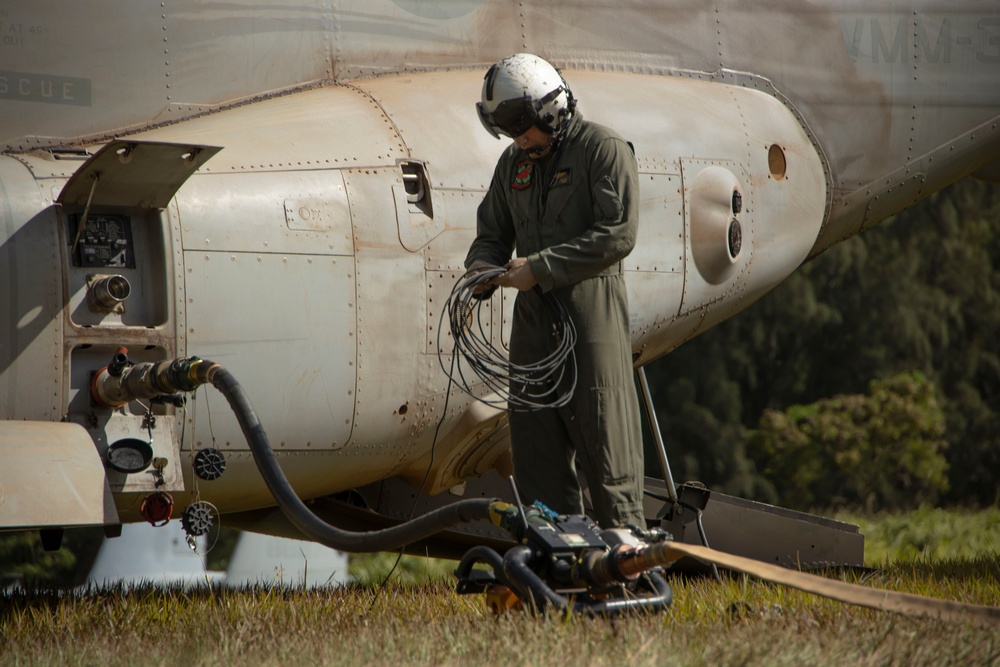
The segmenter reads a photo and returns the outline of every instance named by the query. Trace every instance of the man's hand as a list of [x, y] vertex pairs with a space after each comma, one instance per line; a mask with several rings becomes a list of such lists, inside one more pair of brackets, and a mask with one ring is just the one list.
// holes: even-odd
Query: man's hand
[[[491, 297], [497, 286], [494, 280], [490, 280], [478, 285], [473, 292], [473, 296], [478, 299], [486, 299]], [[475, 260], [468, 269], [469, 274], [479, 273], [486, 270], [499, 268], [497, 266], [481, 260]]]
[[504, 266], [507, 271], [491, 281], [494, 284], [506, 287], [513, 287], [521, 291], [530, 290], [539, 283], [536, 279], [526, 258], [517, 257], [513, 259]]

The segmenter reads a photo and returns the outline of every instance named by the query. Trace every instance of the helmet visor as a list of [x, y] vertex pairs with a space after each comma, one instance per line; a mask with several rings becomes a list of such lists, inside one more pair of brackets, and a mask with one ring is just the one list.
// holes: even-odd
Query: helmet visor
[[506, 100], [500, 103], [492, 113], [486, 112], [481, 102], [476, 105], [483, 123], [494, 135], [498, 133], [513, 138], [520, 136], [533, 126], [537, 118], [537, 114], [529, 97]]

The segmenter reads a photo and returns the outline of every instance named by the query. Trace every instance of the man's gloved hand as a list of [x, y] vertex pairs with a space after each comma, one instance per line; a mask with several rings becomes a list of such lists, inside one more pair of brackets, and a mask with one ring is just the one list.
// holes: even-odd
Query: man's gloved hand
[[508, 287], [513, 287], [521, 291], [530, 290], [536, 286], [538, 282], [526, 258], [519, 257], [515, 257], [504, 266], [507, 271], [491, 281], [492, 284]]
[[[489, 280], [477, 286], [473, 293], [473, 297], [480, 300], [490, 298], [497, 288], [497, 286], [493, 280]], [[467, 273], [472, 274], [482, 270], [499, 268], [497, 266], [482, 260], [475, 260], [469, 267]]]

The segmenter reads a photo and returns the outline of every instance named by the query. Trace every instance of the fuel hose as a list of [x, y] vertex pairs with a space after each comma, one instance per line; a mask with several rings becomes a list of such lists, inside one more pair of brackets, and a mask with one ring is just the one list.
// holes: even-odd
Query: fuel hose
[[429, 537], [457, 524], [492, 519], [494, 506], [507, 505], [491, 499], [470, 499], [453, 503], [393, 527], [367, 532], [353, 532], [340, 529], [327, 523], [313, 513], [297, 495], [281, 469], [262, 425], [245, 391], [230, 372], [218, 364], [195, 357], [190, 357], [154, 363], [129, 364], [124, 352], [120, 349], [112, 364], [95, 373], [91, 388], [92, 398], [100, 405], [115, 407], [137, 398], [149, 398], [196, 390], [198, 386], [210, 383], [224, 395], [235, 415], [266, 485], [287, 519], [310, 539], [341, 551], [360, 553], [392, 550]]
[[314, 514], [297, 495], [281, 469], [264, 430], [245, 392], [230, 372], [215, 363], [205, 371], [206, 379], [225, 396], [235, 414], [252, 452], [256, 464], [266, 484], [286, 518], [308, 537], [331, 548], [353, 553], [386, 551], [395, 549], [431, 536], [457, 524], [481, 520], [489, 520], [491, 507], [495, 501], [490, 499], [470, 499], [453, 503], [396, 526], [369, 532], [354, 532], [342, 530], [327, 523]]
[[687, 556], [756, 577], [761, 579], [850, 604], [910, 616], [931, 618], [945, 621], [992, 626], [1000, 626], [1000, 608], [935, 598], [902, 592], [883, 590], [833, 579], [715, 550], [698, 545], [666, 541], [636, 549], [628, 553], [608, 554], [608, 558], [617, 559], [612, 568], [626, 575], [645, 571], [654, 566], [668, 567], [683, 556]]

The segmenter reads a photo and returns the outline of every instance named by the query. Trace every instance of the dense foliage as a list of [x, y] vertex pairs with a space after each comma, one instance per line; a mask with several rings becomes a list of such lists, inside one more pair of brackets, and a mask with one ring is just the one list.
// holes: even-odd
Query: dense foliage
[[933, 387], [920, 373], [900, 375], [885, 381], [873, 380], [866, 395], [840, 395], [805, 406], [793, 406], [786, 411], [765, 410], [758, 429], [750, 439], [750, 452], [768, 483], [781, 490], [780, 502], [789, 506], [803, 508], [862, 503], [870, 513], [875, 507], [896, 509], [924, 502], [936, 502], [939, 493], [948, 489], [947, 464], [943, 455], [945, 424], [944, 415], [937, 403]]
[[[802, 506], [841, 502], [912, 508], [938, 494], [946, 504], [997, 504], [1000, 473], [1000, 358], [997, 347], [1000, 317], [1000, 188], [965, 179], [822, 254], [749, 309], [652, 364], [647, 371], [676, 479], [696, 479], [728, 493]], [[861, 478], [807, 497], [801, 495], [820, 460], [834, 456], [867, 460], [877, 441], [856, 442], [819, 439], [788, 451], [789, 460], [749, 447], [749, 443], [777, 442], [778, 432], [794, 424], [799, 440], [820, 436], [807, 419], [843, 421], [849, 411], [866, 406], [868, 424], [854, 424], [855, 435], [892, 440], [893, 436], [875, 423], [900, 419], [898, 404], [879, 411], [874, 380], [888, 381], [901, 375], [915, 379], [923, 376], [932, 384], [911, 398], [918, 403], [934, 397], [944, 415], [944, 432], [929, 422], [917, 437], [937, 453], [926, 461], [925, 473], [891, 494], [865, 491]], [[656, 475], [655, 457], [649, 456], [646, 470]], [[935, 458], [944, 455], [947, 472]], [[943, 439], [947, 448], [928, 444]], [[850, 466], [834, 473], [848, 476]], [[920, 430], [916, 424], [895, 427]]]
[[94, 562], [104, 533], [100, 526], [65, 530], [60, 550], [44, 551], [38, 531], [13, 532], [0, 534], [0, 590], [9, 585], [23, 585], [30, 588], [51, 586], [68, 587], [80, 584]]

